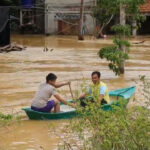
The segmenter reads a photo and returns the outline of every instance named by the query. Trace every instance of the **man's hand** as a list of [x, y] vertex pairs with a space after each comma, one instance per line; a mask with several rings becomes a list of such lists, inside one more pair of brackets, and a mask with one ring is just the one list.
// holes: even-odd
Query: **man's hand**
[[99, 97], [99, 101], [101, 104], [101, 102], [104, 97], [104, 95], [100, 94]]
[[78, 99], [85, 98], [86, 97], [86, 93], [82, 93], [79, 97]]
[[71, 85], [71, 81], [69, 81], [65, 83], [67, 84], [65, 85]]
[[76, 104], [72, 103], [69, 103], [68, 105], [74, 108], [76, 108]]

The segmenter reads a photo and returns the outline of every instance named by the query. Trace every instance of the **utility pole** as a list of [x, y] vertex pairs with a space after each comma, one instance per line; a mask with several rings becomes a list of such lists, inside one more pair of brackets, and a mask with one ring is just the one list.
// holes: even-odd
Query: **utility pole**
[[78, 40], [84, 40], [83, 34], [82, 29], [83, 31], [83, 19], [84, 5], [84, 0], [81, 0], [80, 14], [79, 28]]

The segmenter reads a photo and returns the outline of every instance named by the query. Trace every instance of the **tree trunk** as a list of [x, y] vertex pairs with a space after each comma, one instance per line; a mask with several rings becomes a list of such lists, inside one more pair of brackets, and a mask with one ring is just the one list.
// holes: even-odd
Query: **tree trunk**
[[135, 37], [136, 37], [137, 33], [137, 24], [136, 20], [133, 20], [132, 23], [132, 36]]
[[84, 4], [84, 0], [81, 0], [81, 5], [80, 12], [80, 16], [79, 29], [78, 40], [84, 40], [83, 33], [82, 35], [83, 25], [83, 18]]
[[[125, 5], [121, 4], [120, 5], [120, 24], [123, 26], [127, 25], [126, 24], [126, 16], [125, 9], [126, 9]], [[124, 74], [125, 71], [124, 67], [125, 69], [125, 61], [123, 58], [121, 61], [120, 69], [120, 73], [123, 74]], [[121, 46], [121, 51], [125, 52], [126, 51], [126, 47], [124, 46], [125, 45]], [[125, 40], [125, 35], [122, 35], [121, 40]]]
[[22, 17], [23, 18], [22, 14], [22, 10], [20, 10], [20, 27], [23, 23]]

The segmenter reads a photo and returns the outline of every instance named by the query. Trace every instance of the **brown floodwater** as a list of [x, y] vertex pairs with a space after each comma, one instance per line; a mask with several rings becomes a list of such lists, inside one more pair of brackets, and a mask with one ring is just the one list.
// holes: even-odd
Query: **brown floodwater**
[[[102, 39], [97, 40], [87, 36], [84, 41], [78, 41], [76, 36], [51, 36], [45, 37], [41, 35], [12, 35], [11, 40], [19, 44], [27, 46], [26, 50], [20, 52], [0, 53], [0, 112], [7, 113], [21, 113], [25, 119], [19, 123], [15, 123], [7, 128], [0, 129], [0, 150], [36, 150], [41, 149], [52, 150], [57, 149], [57, 143], [60, 141], [56, 135], [51, 136], [51, 124], [54, 124], [59, 129], [68, 122], [63, 120], [57, 121], [30, 121], [21, 110], [22, 107], [30, 106], [31, 101], [38, 86], [41, 82], [45, 81], [45, 76], [51, 72], [55, 73], [58, 77], [58, 81], [65, 81], [72, 80], [72, 89], [75, 90], [79, 88], [83, 78], [90, 82], [90, 75], [92, 71], [99, 70], [102, 75], [101, 79], [106, 82], [110, 90], [118, 88], [136, 85], [135, 81], [139, 81], [139, 75], [146, 75], [149, 80], [150, 78], [150, 37], [138, 37], [134, 39], [131, 39], [131, 43], [133, 43], [144, 40], [146, 42], [136, 45], [132, 45], [130, 53], [130, 59], [126, 63], [126, 70], [124, 75], [117, 77], [108, 68], [106, 60], [101, 60], [96, 53], [104, 46], [112, 45], [112, 38]], [[72, 95], [68, 92], [70, 87], [66, 86], [59, 89], [59, 91], [65, 99], [70, 99]], [[48, 47], [48, 51], [44, 52], [44, 47]]]

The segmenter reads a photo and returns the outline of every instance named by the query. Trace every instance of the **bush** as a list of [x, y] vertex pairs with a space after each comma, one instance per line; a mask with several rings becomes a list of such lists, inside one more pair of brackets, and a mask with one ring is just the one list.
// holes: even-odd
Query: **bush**
[[[148, 150], [150, 146], [150, 110], [146, 108], [148, 108], [148, 102], [147, 105], [143, 106], [144, 107], [139, 106], [133, 107], [127, 110], [127, 109], [122, 106], [124, 105], [120, 105], [120, 107], [114, 106], [114, 107], [113, 111], [104, 111], [100, 109], [98, 105], [94, 104], [90, 104], [84, 109], [80, 107], [78, 107], [78, 112], [81, 117], [82, 115], [82, 117], [78, 119], [72, 120], [67, 130], [72, 130], [70, 131], [74, 133], [75, 136], [77, 134], [79, 138], [79, 142], [83, 141], [81, 145], [76, 144], [76, 149], [75, 146], [72, 142], [67, 141], [69, 145], [70, 146], [63, 149], [71, 149], [94, 150]], [[147, 89], [142, 91], [148, 93], [147, 91], [150, 84], [142, 78], [143, 82], [143, 87]], [[149, 97], [146, 96], [145, 99], [146, 97], [149, 101]]]
[[[127, 150], [125, 149], [132, 150], [137, 150], [137, 149], [141, 150], [148, 149], [148, 147], [150, 147], [149, 139], [150, 123], [149, 116], [148, 116], [150, 112], [146, 109], [145, 108], [137, 107], [131, 109], [127, 111], [128, 110], [121, 108], [117, 107], [116, 106], [115, 111], [107, 112], [103, 111], [97, 107], [93, 105], [94, 106], [87, 107], [82, 112], [80, 111], [83, 117], [78, 120], [74, 120], [72, 123], [72, 127], [73, 131], [75, 131], [84, 142], [84, 149], [89, 150], [108, 150], [112, 149], [119, 150]], [[85, 135], [86, 131], [88, 131], [88, 135]], [[89, 114], [90, 111], [90, 116]]]

